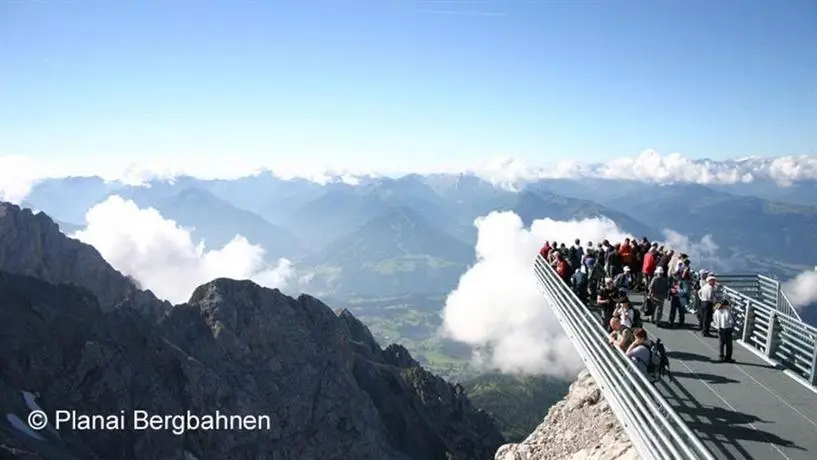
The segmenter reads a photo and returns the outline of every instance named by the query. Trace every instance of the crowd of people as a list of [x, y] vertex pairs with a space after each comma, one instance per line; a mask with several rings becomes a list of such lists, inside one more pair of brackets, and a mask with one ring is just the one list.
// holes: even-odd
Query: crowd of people
[[[710, 336], [712, 325], [717, 329], [720, 342], [719, 361], [732, 362], [732, 339], [735, 323], [722, 287], [714, 273], [704, 269], [694, 272], [689, 256], [655, 242], [650, 242], [646, 237], [639, 240], [627, 238], [623, 242], [612, 244], [607, 240], [597, 244], [588, 241], [585, 247], [578, 238], [569, 248], [565, 243], [545, 242], [539, 254], [552, 266], [559, 277], [568, 285], [583, 304], [599, 312], [602, 323], [607, 329], [609, 341], [634, 360], [637, 366], [649, 374], [661, 371], [668, 363], [660, 340], [649, 340], [642, 321], [649, 321], [657, 327], [679, 328], [686, 327], [686, 317], [689, 312], [698, 316], [698, 328], [703, 336]], [[636, 308], [629, 298], [632, 293], [643, 294], [644, 301]], [[666, 302], [670, 304], [667, 321], [663, 322]]]

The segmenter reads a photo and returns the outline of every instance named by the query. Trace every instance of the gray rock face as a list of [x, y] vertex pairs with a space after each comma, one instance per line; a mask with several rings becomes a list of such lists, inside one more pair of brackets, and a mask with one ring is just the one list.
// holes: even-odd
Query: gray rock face
[[103, 310], [109, 310], [127, 298], [128, 306], [144, 311], [151, 316], [159, 317], [172, 306], [168, 303], [159, 301], [150, 291], [140, 291], [133, 282], [108, 264], [95, 248], [74, 239], [68, 238], [59, 231], [59, 226], [43, 213], [35, 214], [31, 211], [6, 202], [0, 202], [0, 270], [35, 277], [54, 284], [64, 283], [77, 285], [90, 290], [97, 298]]
[[[57, 234], [51, 221], [5, 205], [0, 208], [0, 263], [0, 275], [0, 416], [0, 457], [66, 459], [356, 459], [489, 459], [504, 441], [490, 416], [474, 409], [460, 389], [423, 370], [404, 348], [394, 345], [383, 350], [377, 345], [368, 329], [346, 310], [336, 313], [317, 299], [304, 295], [295, 299], [247, 281], [218, 279], [197, 288], [187, 303], [170, 308], [145, 291], [139, 291], [109, 267], [92, 248]], [[128, 429], [132, 424], [129, 415], [137, 408], [159, 415], [212, 414], [269, 416], [269, 427], [259, 430], [189, 430], [179, 435], [167, 430], [81, 431], [63, 427], [57, 432], [39, 431], [39, 440], [14, 427], [13, 417], [25, 421], [29, 411], [22, 390], [38, 394], [37, 403], [49, 414], [63, 409], [85, 414], [127, 414]], [[60, 257], [48, 251], [76, 254], [62, 265]], [[116, 289], [98, 283], [96, 276], [109, 280]]]
[[507, 444], [500, 447], [495, 456], [495, 460], [640, 460], [639, 456], [609, 405], [604, 399], [601, 392], [589, 372], [584, 370], [572, 385], [566, 397], [551, 408], [543, 423], [537, 427], [529, 437], [519, 444]]

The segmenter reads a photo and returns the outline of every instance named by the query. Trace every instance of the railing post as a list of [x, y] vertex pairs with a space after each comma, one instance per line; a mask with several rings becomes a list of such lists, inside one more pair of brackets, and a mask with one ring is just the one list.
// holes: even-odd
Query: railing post
[[745, 302], [744, 319], [744, 325], [742, 333], [742, 342], [749, 344], [752, 342], [750, 341], [754, 320], [754, 309], [752, 305], [750, 300], [747, 299]]
[[782, 289], [781, 285], [779, 281], [776, 281], [776, 306], [775, 306], [777, 311], [782, 311], [783, 305], [782, 298]]
[[812, 359], [811, 370], [810, 381], [812, 385], [817, 385], [817, 336], [814, 337], [815, 343], [813, 350], [813, 354]]
[[769, 325], [768, 334], [766, 338], [765, 355], [772, 358], [774, 352], [773, 348], [775, 344], [776, 335], [777, 311], [772, 311], [769, 317]]

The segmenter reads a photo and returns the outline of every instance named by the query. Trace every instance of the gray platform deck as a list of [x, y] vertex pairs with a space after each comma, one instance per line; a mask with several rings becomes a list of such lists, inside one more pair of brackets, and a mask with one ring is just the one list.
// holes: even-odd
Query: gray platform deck
[[[717, 458], [770, 460], [775, 459], [817, 459], [817, 392], [801, 384], [735, 341], [733, 355], [735, 363], [718, 363], [718, 338], [703, 337], [697, 329], [697, 317], [686, 315], [687, 328], [679, 329], [660, 328], [645, 322], [648, 335], [661, 338], [665, 344], [670, 360], [672, 374], [655, 385], [685, 421]], [[664, 310], [664, 321], [668, 316], [668, 304]], [[639, 303], [639, 297], [632, 296], [633, 303]]]

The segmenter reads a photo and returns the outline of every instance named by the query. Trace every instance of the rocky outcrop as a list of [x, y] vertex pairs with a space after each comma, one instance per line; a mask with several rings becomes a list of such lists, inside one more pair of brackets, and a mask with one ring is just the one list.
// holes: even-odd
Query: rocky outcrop
[[[504, 441], [489, 415], [473, 408], [462, 390], [423, 370], [404, 348], [394, 345], [381, 350], [366, 327], [347, 311], [334, 312], [322, 302], [305, 294], [296, 299], [247, 281], [218, 279], [197, 288], [187, 303], [167, 308], [151, 294], [138, 290], [105, 263], [101, 268], [86, 246], [55, 234], [51, 220], [5, 206], [0, 217], [0, 266], [14, 273], [0, 272], [0, 440], [0, 457], [64, 459], [373, 459], [474, 460], [491, 458]], [[266, 416], [259, 429], [181, 430], [133, 430], [133, 410], [145, 410], [156, 415], [213, 415]], [[92, 415], [125, 415], [125, 430], [85, 430], [64, 426], [31, 433], [25, 427], [26, 416], [37, 405], [52, 416], [57, 409]], [[104, 287], [94, 276], [109, 280], [117, 289]], [[27, 251], [7, 246], [11, 241]], [[26, 234], [40, 242], [27, 241]]]
[[109, 265], [96, 249], [75, 239], [67, 238], [53, 220], [42, 212], [36, 213], [10, 203], [0, 202], [0, 270], [34, 277], [56, 284], [63, 283], [76, 285], [90, 290], [97, 298], [103, 311], [111, 309], [127, 298], [127, 307], [133, 307], [154, 317], [160, 317], [172, 305], [159, 301], [151, 292], [140, 290], [133, 281]]
[[589, 373], [585, 369], [571, 386], [566, 397], [551, 408], [542, 424], [538, 426], [530, 436], [521, 443], [503, 445], [496, 453], [495, 460], [636, 460], [640, 458], [629, 440], [627, 435]]

